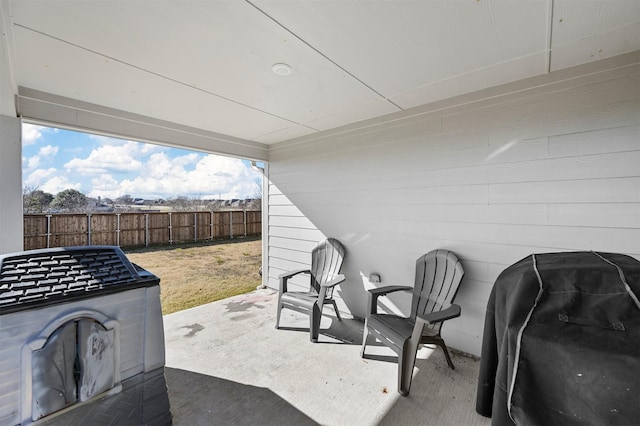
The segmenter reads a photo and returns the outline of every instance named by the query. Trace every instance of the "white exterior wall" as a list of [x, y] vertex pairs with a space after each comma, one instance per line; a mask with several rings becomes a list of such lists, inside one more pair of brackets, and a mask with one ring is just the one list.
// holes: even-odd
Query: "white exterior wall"
[[[590, 250], [625, 253], [640, 259], [640, 76], [637, 53], [631, 61], [579, 68], [418, 108], [384, 118], [272, 146], [270, 152], [269, 237], [269, 286], [278, 288], [277, 274], [308, 264], [308, 250], [323, 237], [334, 236], [344, 243], [348, 252], [344, 269], [348, 281], [341, 286], [342, 307], [357, 317], [365, 316], [367, 275], [375, 271], [382, 275], [382, 285], [413, 284], [414, 262], [422, 254], [439, 247], [455, 251], [461, 259], [466, 273], [456, 300], [462, 307], [462, 316], [445, 324], [443, 332], [447, 345], [479, 356], [486, 304], [494, 281], [504, 268], [534, 252]], [[408, 299], [395, 301], [407, 313]]]

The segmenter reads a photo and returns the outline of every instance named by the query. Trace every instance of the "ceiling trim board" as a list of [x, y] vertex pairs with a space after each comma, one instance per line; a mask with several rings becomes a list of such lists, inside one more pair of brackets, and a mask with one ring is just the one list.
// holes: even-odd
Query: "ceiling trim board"
[[554, 0], [548, 0], [547, 5], [547, 30], [546, 35], [545, 58], [545, 71], [547, 74], [551, 72], [551, 56], [552, 40], [553, 32]]
[[18, 87], [17, 103], [18, 113], [23, 119], [44, 124], [116, 137], [188, 149], [193, 149], [210, 153], [262, 161], [268, 160], [268, 145], [157, 119], [97, 105], [23, 87]]

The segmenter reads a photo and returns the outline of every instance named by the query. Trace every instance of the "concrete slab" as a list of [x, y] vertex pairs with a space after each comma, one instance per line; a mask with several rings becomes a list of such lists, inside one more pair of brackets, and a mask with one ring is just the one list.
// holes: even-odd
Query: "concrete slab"
[[339, 425], [415, 424], [426, 425], [488, 425], [491, 421], [474, 413], [475, 395], [479, 361], [453, 353], [456, 370], [450, 370], [440, 350], [423, 349], [417, 362], [410, 397], [401, 397], [396, 391], [397, 365], [393, 352], [381, 346], [367, 346], [367, 352], [373, 356], [365, 359], [359, 357], [363, 323], [352, 319], [337, 320], [328, 307], [322, 322], [319, 342], [314, 344], [309, 341], [308, 316], [284, 309], [280, 322], [285, 329], [275, 330], [275, 321], [277, 294], [273, 290], [264, 289], [165, 316], [166, 373], [174, 425], [232, 425], [255, 424], [265, 425], [308, 424]]

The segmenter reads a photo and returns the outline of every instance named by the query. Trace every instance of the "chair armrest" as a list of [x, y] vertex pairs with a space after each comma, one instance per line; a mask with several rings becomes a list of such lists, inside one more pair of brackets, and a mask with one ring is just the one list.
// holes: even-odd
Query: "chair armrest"
[[309, 269], [298, 269], [300, 270], [289, 271], [279, 275], [279, 294], [283, 294], [283, 293], [287, 292], [287, 281], [294, 276], [300, 274], [308, 273], [309, 274], [311, 273]]
[[326, 297], [327, 290], [339, 284], [345, 280], [345, 276], [341, 274], [338, 274], [334, 279], [330, 281], [320, 285], [318, 297], [318, 302], [322, 303], [318, 306], [322, 306], [322, 304]]
[[345, 280], [345, 276], [342, 274], [338, 274], [334, 279], [323, 284], [321, 284], [321, 287], [330, 288], [335, 286], [339, 284]]
[[456, 304], [450, 304], [452, 305], [443, 310], [426, 314], [417, 314], [416, 323], [420, 320], [426, 324], [434, 324], [450, 319], [458, 317], [461, 315], [461, 307]]
[[383, 296], [393, 292], [400, 291], [412, 291], [414, 287], [406, 286], [394, 286], [386, 286], [372, 289], [368, 290], [368, 314], [377, 314], [377, 301], [380, 296]]
[[310, 270], [308, 269], [300, 269], [298, 270], [290, 271], [283, 273], [279, 275], [279, 279], [288, 278], [290, 278], [296, 275], [303, 273], [310, 273]]

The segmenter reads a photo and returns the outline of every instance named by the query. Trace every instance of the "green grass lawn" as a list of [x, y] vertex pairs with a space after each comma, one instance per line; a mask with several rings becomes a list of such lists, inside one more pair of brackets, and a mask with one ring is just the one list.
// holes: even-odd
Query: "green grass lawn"
[[260, 238], [245, 238], [241, 239], [220, 241], [194, 245], [166, 246], [141, 249], [129, 249], [125, 251], [129, 260], [159, 277], [161, 289], [161, 299], [163, 314], [167, 314], [254, 290], [261, 284], [260, 268], [262, 243]]

